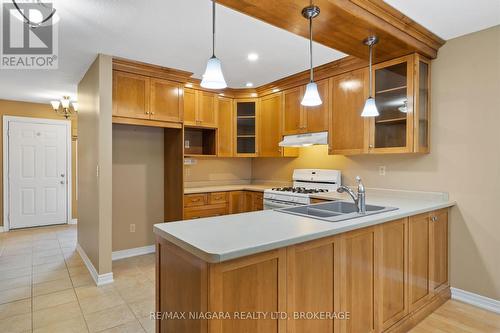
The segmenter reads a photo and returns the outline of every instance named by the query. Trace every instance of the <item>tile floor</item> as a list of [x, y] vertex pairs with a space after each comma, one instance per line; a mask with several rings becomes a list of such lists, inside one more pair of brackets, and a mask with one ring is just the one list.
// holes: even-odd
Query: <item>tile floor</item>
[[154, 332], [154, 321], [149, 319], [149, 313], [154, 310], [154, 255], [145, 255], [113, 262], [114, 283], [106, 286], [96, 287], [84, 264], [76, 250], [76, 225], [36, 228], [0, 233], [0, 332], [52, 332]]

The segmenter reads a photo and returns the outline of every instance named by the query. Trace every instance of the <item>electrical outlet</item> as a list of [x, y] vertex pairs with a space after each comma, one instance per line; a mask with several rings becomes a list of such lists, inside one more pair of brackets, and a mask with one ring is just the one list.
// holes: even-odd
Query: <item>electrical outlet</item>
[[130, 224], [130, 232], [134, 233], [136, 230], [136, 225], [134, 224]]
[[185, 149], [189, 149], [190, 147], [190, 141], [189, 140], [185, 140], [184, 147]]
[[386, 174], [386, 166], [379, 166], [379, 175], [381, 176], [385, 176]]

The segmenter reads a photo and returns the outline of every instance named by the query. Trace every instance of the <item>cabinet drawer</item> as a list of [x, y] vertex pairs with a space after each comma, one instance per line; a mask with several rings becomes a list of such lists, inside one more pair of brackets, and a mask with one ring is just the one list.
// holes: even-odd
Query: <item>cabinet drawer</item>
[[201, 194], [189, 194], [184, 196], [184, 207], [188, 207], [201, 206], [205, 205], [207, 202], [207, 196], [206, 192]]
[[227, 198], [227, 192], [212, 192], [214, 193], [209, 193], [209, 204], [216, 204], [225, 203], [228, 201]]
[[217, 216], [226, 215], [227, 213], [227, 205], [209, 205], [211, 206], [196, 207], [185, 209], [184, 214], [184, 219], [195, 219], [200, 218]]

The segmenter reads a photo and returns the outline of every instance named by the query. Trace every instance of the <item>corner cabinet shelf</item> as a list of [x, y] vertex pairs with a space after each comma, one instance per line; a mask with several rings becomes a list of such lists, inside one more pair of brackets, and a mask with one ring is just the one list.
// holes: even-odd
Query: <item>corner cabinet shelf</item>
[[235, 149], [236, 147], [235, 155], [242, 157], [253, 157], [257, 156], [257, 114], [258, 104], [257, 99], [241, 99], [235, 101], [235, 127], [236, 131], [235, 140]]

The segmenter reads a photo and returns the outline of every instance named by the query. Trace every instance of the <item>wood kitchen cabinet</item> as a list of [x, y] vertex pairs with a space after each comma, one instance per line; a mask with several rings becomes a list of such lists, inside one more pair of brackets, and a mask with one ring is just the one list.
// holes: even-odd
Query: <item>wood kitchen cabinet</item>
[[216, 99], [215, 94], [208, 92], [186, 88], [184, 90], [184, 124], [189, 126], [208, 127], [212, 128], [217, 127]]
[[329, 141], [329, 153], [345, 155], [360, 154], [368, 151], [368, 140], [370, 121], [366, 118], [360, 116], [366, 100], [368, 96], [369, 77], [369, 73], [368, 69], [361, 69], [330, 78], [330, 82], [332, 101], [332, 105], [330, 118]]
[[377, 289], [379, 300], [376, 316], [379, 327], [382, 331], [390, 327], [395, 323], [407, 315], [409, 311], [408, 294], [408, 219], [403, 219], [383, 224], [378, 227], [379, 236], [377, 249], [378, 255]]
[[429, 118], [430, 108], [429, 104], [430, 70], [430, 62], [419, 55], [414, 54], [374, 65], [373, 69], [374, 89], [373, 93], [380, 116], [370, 119], [369, 151], [373, 153], [429, 153]]
[[179, 83], [126, 72], [117, 71], [113, 71], [113, 117], [160, 121], [177, 123], [182, 122], [183, 116], [183, 108], [182, 87]]
[[449, 287], [448, 270], [448, 209], [444, 209], [432, 213], [430, 217], [430, 230], [429, 234], [430, 240], [430, 248], [429, 252], [430, 258], [429, 269], [431, 293], [436, 294]]
[[190, 219], [241, 213], [263, 210], [263, 193], [255, 191], [228, 191], [224, 192], [215, 192], [195, 194], [184, 194], [184, 219]]
[[217, 137], [218, 141], [217, 148], [217, 156], [222, 157], [229, 157], [233, 156], [234, 152], [234, 122], [233, 101], [232, 99], [219, 96], [217, 96], [216, 106], [218, 121]]
[[235, 102], [235, 113], [236, 115], [234, 119], [235, 133], [234, 143], [235, 147], [235, 155], [241, 157], [256, 157], [258, 154], [258, 144], [257, 140], [258, 136], [258, 108], [259, 106], [258, 99], [237, 99]]
[[284, 105], [282, 113], [283, 124], [282, 135], [289, 135], [305, 133], [328, 131], [328, 117], [330, 105], [330, 98], [329, 83], [328, 78], [317, 82], [319, 93], [323, 103], [321, 105], [314, 107], [305, 107], [300, 104], [305, 91], [305, 86], [290, 89], [283, 92]]
[[282, 103], [282, 93], [276, 93], [260, 98], [260, 105], [258, 121], [259, 132], [258, 143], [259, 147], [258, 152], [259, 156], [264, 157], [280, 157], [282, 154], [282, 148], [278, 146], [282, 138], [281, 131], [281, 122], [280, 122]]
[[119, 71], [113, 71], [113, 116], [141, 119], [150, 119], [150, 78], [145, 76]]

